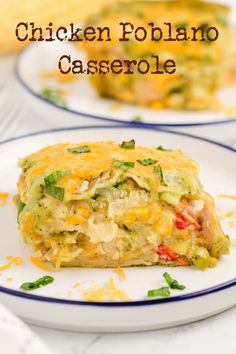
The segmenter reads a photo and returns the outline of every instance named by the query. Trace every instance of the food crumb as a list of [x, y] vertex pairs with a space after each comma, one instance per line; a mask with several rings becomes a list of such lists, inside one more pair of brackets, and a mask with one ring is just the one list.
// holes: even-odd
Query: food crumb
[[119, 110], [121, 108], [121, 104], [118, 102], [113, 102], [111, 105], [111, 110]]
[[80, 283], [76, 282], [72, 285], [73, 290], [74, 289], [80, 287]]
[[9, 277], [5, 279], [5, 281], [10, 282], [14, 279], [11, 277]]

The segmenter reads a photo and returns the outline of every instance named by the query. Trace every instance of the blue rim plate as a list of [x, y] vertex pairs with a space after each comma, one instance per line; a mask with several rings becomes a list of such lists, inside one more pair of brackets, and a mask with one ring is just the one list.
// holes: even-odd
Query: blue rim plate
[[[84, 140], [87, 140], [86, 136], [89, 132], [96, 130], [102, 134], [113, 131], [118, 133], [118, 140], [122, 134], [128, 134], [132, 129], [134, 134], [139, 135], [141, 131], [143, 137], [151, 132], [160, 136], [164, 135], [165, 136], [169, 135], [173, 138], [170, 140], [176, 140], [181, 141], [179, 138], [191, 140], [191, 144], [198, 143], [197, 146], [201, 146], [198, 144], [205, 143], [205, 147], [221, 149], [222, 152], [227, 153], [229, 152], [235, 154], [236, 150], [225, 145], [214, 142], [208, 139], [199, 138], [189, 134], [183, 133], [179, 133], [168, 130], [161, 129], [155, 129], [136, 127], [128, 127], [123, 125], [121, 126], [102, 126], [62, 128], [37, 132], [20, 136], [0, 142], [0, 149], [5, 148], [6, 152], [11, 145], [22, 146], [25, 139], [26, 143], [29, 138], [32, 143], [32, 138], [43, 138], [42, 142], [48, 134], [57, 139], [57, 135], [61, 133], [70, 134], [78, 135], [85, 136]], [[177, 302], [185, 300], [190, 300], [207, 295], [213, 294], [233, 287], [236, 285], [236, 278], [234, 278], [213, 286], [181, 295], [173, 296], [169, 298], [146, 300], [135, 300], [131, 302], [123, 302], [119, 303], [113, 302], [90, 302], [66, 299], [48, 296], [35, 295], [31, 293], [26, 293], [0, 285], [0, 292], [8, 295], [12, 295], [20, 298], [53, 303], [73, 305], [86, 305], [104, 307], [124, 307], [143, 306]]]

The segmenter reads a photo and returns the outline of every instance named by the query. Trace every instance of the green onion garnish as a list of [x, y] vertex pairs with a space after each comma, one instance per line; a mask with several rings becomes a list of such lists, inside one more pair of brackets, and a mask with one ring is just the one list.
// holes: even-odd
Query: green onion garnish
[[50, 276], [47, 275], [40, 278], [34, 282], [28, 282], [24, 283], [19, 287], [22, 289], [28, 291], [34, 290], [40, 288], [49, 284], [53, 282], [54, 280], [54, 278]]
[[63, 92], [60, 90], [56, 88], [55, 88], [46, 87], [41, 90], [40, 95], [47, 100], [55, 104], [66, 107], [66, 101], [64, 97], [63, 96]]
[[89, 149], [88, 145], [83, 145], [83, 146], [68, 148], [67, 151], [71, 153], [78, 154], [83, 153], [87, 153], [91, 152], [90, 147]]
[[47, 182], [45, 182], [45, 192], [56, 199], [63, 201], [64, 199], [64, 195], [65, 191], [64, 188], [59, 187]]
[[20, 201], [18, 208], [17, 218], [17, 222], [19, 223], [19, 219], [20, 215], [22, 212], [25, 206], [25, 203], [21, 202]]
[[55, 184], [60, 177], [65, 176], [71, 173], [71, 171], [69, 170], [59, 170], [49, 175], [44, 178], [45, 183], [54, 184]]
[[123, 141], [121, 145], [120, 143], [120, 147], [127, 149], [135, 149], [135, 140], [133, 139], [129, 141]]
[[154, 173], [159, 174], [161, 185], [166, 186], [167, 186], [166, 182], [164, 180], [163, 171], [160, 165], [156, 166], [155, 166], [153, 170]]
[[117, 160], [113, 160], [112, 162], [113, 166], [118, 167], [119, 167], [126, 169], [132, 168], [136, 165], [132, 162], [128, 162]]
[[170, 295], [170, 291], [168, 287], [162, 287], [162, 288], [151, 290], [148, 291], [147, 294], [148, 297], [169, 297]]
[[166, 149], [162, 146], [160, 146], [156, 147], [157, 150], [162, 151], [173, 151], [170, 149]]
[[143, 118], [139, 115], [135, 116], [131, 121], [131, 122], [136, 123], [141, 123], [143, 120]]
[[175, 280], [171, 277], [169, 273], [165, 272], [163, 275], [163, 276], [167, 283], [170, 288], [173, 289], [184, 290], [186, 287], [183, 285], [179, 284], [177, 280]]
[[158, 161], [157, 160], [150, 158], [146, 159], [140, 160], [136, 160], [142, 165], [146, 166], [154, 164]]

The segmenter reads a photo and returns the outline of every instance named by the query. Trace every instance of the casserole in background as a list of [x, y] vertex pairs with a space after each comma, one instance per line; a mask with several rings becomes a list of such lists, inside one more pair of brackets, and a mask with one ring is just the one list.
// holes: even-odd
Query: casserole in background
[[[134, 75], [120, 74], [94, 75], [90, 77], [93, 85], [101, 96], [114, 98], [129, 103], [148, 106], [157, 109], [167, 108], [185, 110], [200, 110], [217, 108], [216, 91], [221, 85], [228, 70], [231, 48], [230, 29], [228, 21], [229, 8], [223, 5], [194, 0], [190, 1], [148, 1], [116, 2], [106, 7], [98, 13], [87, 20], [85, 25], [96, 26], [109, 26], [112, 30], [112, 42], [83, 42], [89, 60], [137, 59], [148, 59], [153, 55], [159, 55], [162, 62], [169, 58], [175, 60], [177, 68], [176, 74], [155, 75], [134, 73]], [[122, 21], [131, 22], [135, 27], [140, 26], [147, 28], [148, 23], [152, 22], [157, 26], [163, 27], [163, 22], [171, 22], [173, 29], [184, 27], [189, 31], [192, 26], [199, 27], [215, 26], [219, 32], [219, 37], [215, 42], [205, 41], [164, 42], [166, 41], [153, 42], [147, 39], [143, 42], [132, 40], [125, 42], [120, 42], [120, 28], [118, 24]]]

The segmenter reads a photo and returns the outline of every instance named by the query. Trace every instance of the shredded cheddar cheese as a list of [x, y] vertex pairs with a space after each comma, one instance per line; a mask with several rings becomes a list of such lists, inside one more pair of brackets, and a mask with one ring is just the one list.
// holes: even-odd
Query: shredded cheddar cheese
[[15, 266], [21, 265], [23, 264], [23, 260], [22, 257], [7, 256], [8, 263], [7, 263], [4, 265], [0, 266], [0, 270], [3, 271], [8, 269], [13, 265], [17, 265]]
[[125, 280], [126, 279], [126, 275], [123, 268], [120, 267], [116, 268], [112, 271], [118, 274], [120, 278], [120, 279]]
[[165, 108], [165, 106], [163, 102], [157, 101], [155, 103], [154, 101], [151, 105], [151, 109], [152, 108], [155, 110], [161, 110]]
[[236, 196], [232, 195], [225, 194], [221, 194], [217, 197], [222, 198], [224, 198], [234, 200], [236, 201]]
[[72, 285], [73, 290], [74, 289], [75, 289], [80, 287], [80, 283], [76, 282]]
[[117, 288], [112, 278], [110, 278], [107, 284], [103, 287], [101, 287], [97, 285], [90, 289], [83, 292], [83, 297], [85, 301], [97, 302], [108, 301], [130, 301], [130, 300], [125, 293], [121, 290]]
[[225, 215], [226, 218], [230, 218], [234, 216], [236, 213], [236, 211], [234, 210], [230, 211], [228, 211]]
[[2, 266], [0, 266], [0, 270], [3, 271], [11, 267], [12, 266], [12, 262], [8, 262], [8, 263]]
[[6, 204], [9, 197], [9, 193], [6, 193], [0, 192], [0, 205], [5, 205]]
[[68, 219], [68, 223], [71, 225], [80, 225], [85, 223], [85, 219], [82, 217], [78, 215], [72, 215], [74, 216], [70, 216]]
[[111, 105], [111, 110], [119, 110], [121, 108], [121, 104], [118, 102], [113, 102]]
[[57, 81], [60, 83], [69, 83], [73, 81], [78, 79], [76, 76], [76, 75], [69, 73], [66, 75], [60, 73], [60, 72], [56, 70], [54, 71], [44, 71], [39, 74], [40, 78], [45, 80], [52, 79]]
[[54, 269], [48, 266], [38, 258], [36, 257], [30, 256], [30, 261], [36, 266], [42, 270], [43, 270], [47, 272], [51, 272], [55, 271]]

